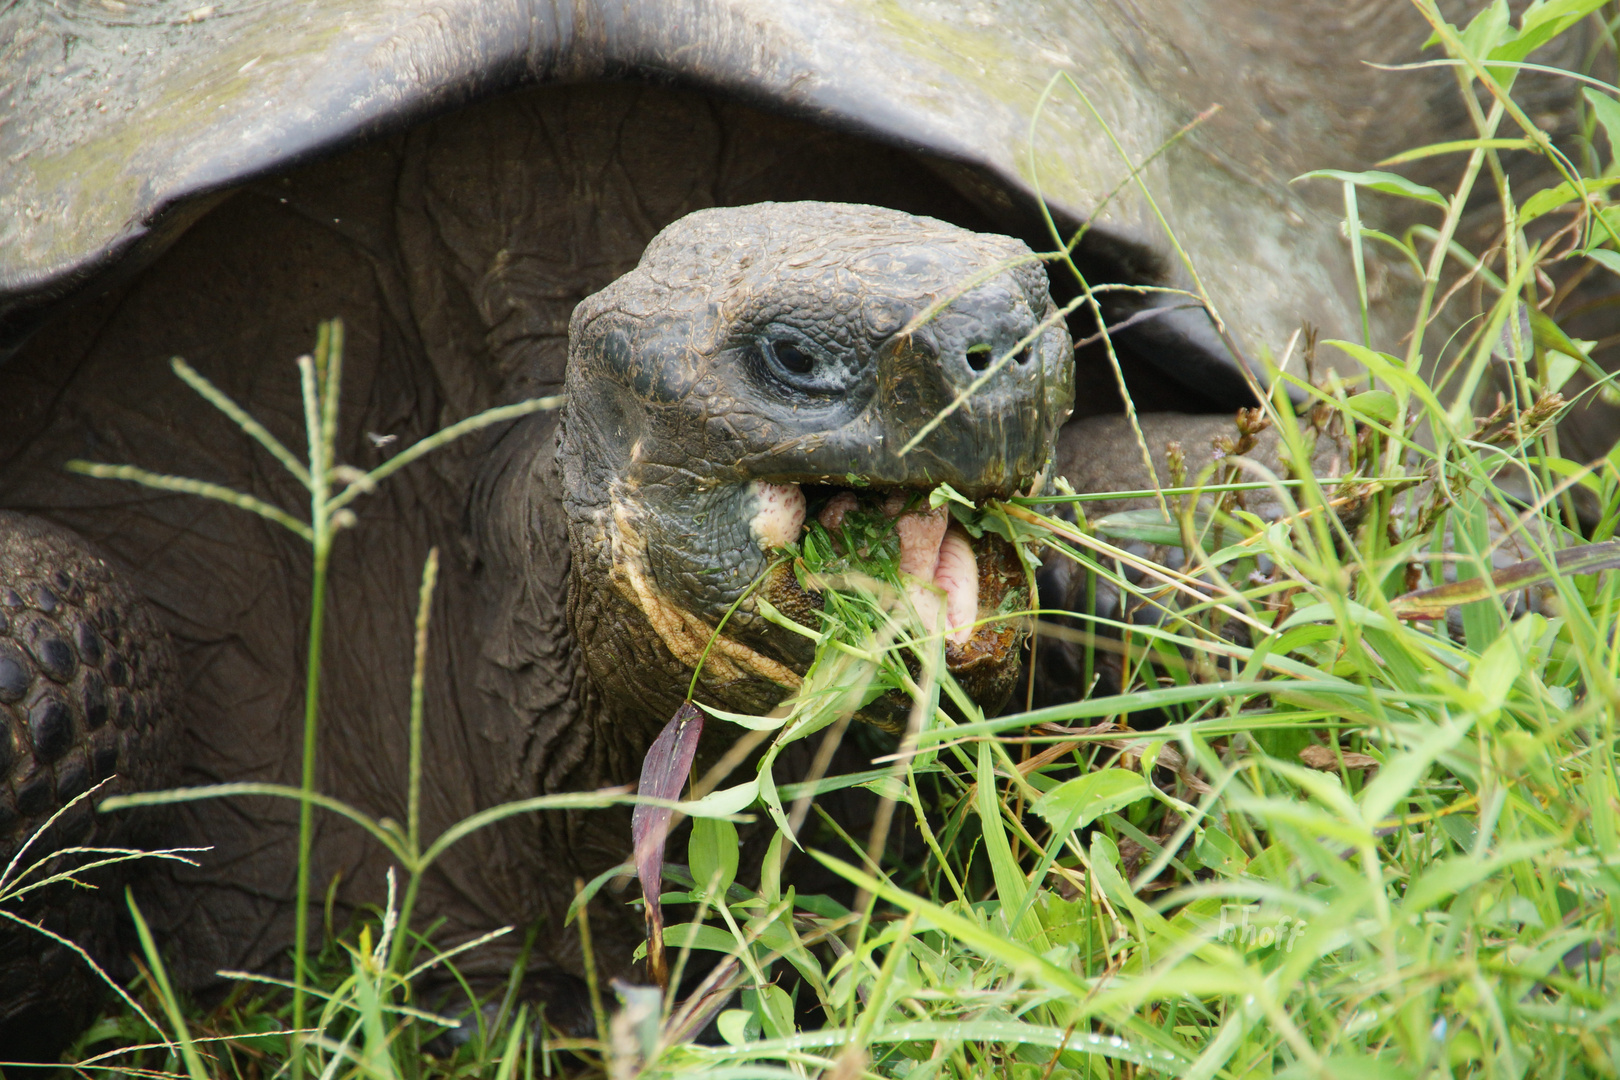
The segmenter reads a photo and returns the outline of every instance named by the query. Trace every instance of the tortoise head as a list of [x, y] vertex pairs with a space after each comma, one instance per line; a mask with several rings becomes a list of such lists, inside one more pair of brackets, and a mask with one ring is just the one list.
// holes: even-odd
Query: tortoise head
[[[635, 270], [580, 304], [572, 318], [562, 454], [574, 567], [573, 621], [583, 640], [606, 634], [618, 647], [584, 649], [598, 687], [661, 710], [708, 647], [702, 684], [718, 699], [740, 708], [767, 708], [794, 686], [810, 659], [810, 642], [763, 619], [750, 596], [711, 649], [708, 642], [723, 614], [773, 565], [776, 549], [799, 539], [808, 512], [839, 516], [857, 505], [897, 518], [901, 568], [916, 575], [947, 635], [947, 661], [982, 704], [997, 709], [1016, 678], [1019, 633], [1006, 619], [971, 625], [1005, 607], [1024, 574], [1002, 542], [947, 530], [943, 513], [917, 509], [916, 494], [946, 483], [971, 498], [1011, 495], [1040, 485], [1073, 399], [1072, 345], [1039, 263], [1024, 243], [886, 209], [829, 203], [766, 204], [693, 213], [660, 233]], [[777, 566], [760, 591], [812, 626], [816, 596], [803, 594], [787, 567]]]

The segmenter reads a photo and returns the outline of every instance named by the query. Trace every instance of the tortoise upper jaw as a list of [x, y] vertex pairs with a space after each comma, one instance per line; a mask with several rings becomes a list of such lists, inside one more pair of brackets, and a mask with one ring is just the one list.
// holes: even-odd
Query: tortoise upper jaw
[[931, 490], [943, 482], [970, 499], [1004, 498], [1029, 491], [1045, 478], [1059, 429], [1072, 413], [1073, 381], [1068, 334], [1060, 325], [1025, 348], [1023, 362], [1008, 361], [998, 370], [977, 371], [960, 355], [956, 365], [946, 363], [925, 332], [890, 340], [878, 353], [873, 393], [863, 409], [826, 426], [817, 425], [740, 457], [739, 472], [765, 482], [849, 486], [858, 479], [861, 490]]

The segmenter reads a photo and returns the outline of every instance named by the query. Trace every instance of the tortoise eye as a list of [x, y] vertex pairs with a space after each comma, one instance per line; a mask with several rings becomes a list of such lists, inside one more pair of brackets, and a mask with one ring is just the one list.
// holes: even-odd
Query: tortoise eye
[[773, 342], [772, 351], [776, 360], [784, 370], [796, 375], [810, 375], [816, 367], [814, 358], [794, 343], [786, 341]]
[[798, 399], [818, 399], [825, 403], [841, 397], [859, 380], [858, 358], [829, 351], [825, 346], [808, 338], [795, 328], [771, 326], [746, 344], [749, 365], [757, 376], [776, 391], [788, 393]]

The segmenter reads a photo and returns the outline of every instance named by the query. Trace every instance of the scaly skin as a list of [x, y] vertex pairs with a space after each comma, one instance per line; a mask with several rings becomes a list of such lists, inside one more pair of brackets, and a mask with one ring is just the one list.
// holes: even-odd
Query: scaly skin
[[[135, 815], [101, 818], [82, 800], [48, 830], [39, 832], [51, 815], [100, 782], [99, 796], [161, 786], [176, 772], [173, 703], [176, 688], [172, 650], [149, 610], [75, 536], [36, 520], [0, 510], [0, 872], [32, 839], [9, 878], [26, 883], [86, 860], [53, 860], [45, 872], [25, 873], [66, 845], [129, 846], [155, 839], [154, 822]], [[0, 1061], [55, 1046], [88, 1020], [84, 962], [71, 950], [36, 933], [7, 926], [0, 939]], [[7, 909], [108, 958], [118, 953], [119, 889], [111, 888], [123, 875], [106, 870], [85, 876], [99, 893], [60, 884], [25, 896]]]

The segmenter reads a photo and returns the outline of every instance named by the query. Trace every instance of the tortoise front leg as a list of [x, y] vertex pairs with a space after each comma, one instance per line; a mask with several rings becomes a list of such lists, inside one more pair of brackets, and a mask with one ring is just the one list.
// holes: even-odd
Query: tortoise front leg
[[[121, 959], [122, 888], [139, 869], [139, 862], [104, 867], [82, 875], [90, 890], [64, 882], [16, 896], [17, 889], [98, 858], [70, 848], [150, 846], [157, 823], [150, 815], [96, 815], [94, 802], [107, 795], [159, 787], [172, 774], [174, 659], [167, 637], [142, 602], [118, 581], [111, 569], [74, 534], [36, 518], [0, 510], [0, 874], [0, 906], [78, 945], [104, 965]], [[53, 1060], [63, 1045], [87, 1023], [104, 986], [77, 952], [30, 927], [0, 920], [0, 1061]], [[73, 802], [106, 780], [93, 796]]]

